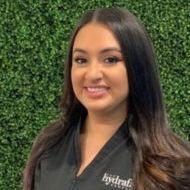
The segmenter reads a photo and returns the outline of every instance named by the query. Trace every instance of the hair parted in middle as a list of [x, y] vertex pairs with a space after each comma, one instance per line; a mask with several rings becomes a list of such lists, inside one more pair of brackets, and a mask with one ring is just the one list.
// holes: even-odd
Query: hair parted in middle
[[105, 25], [112, 32], [119, 44], [125, 61], [126, 68], [128, 73], [130, 100], [129, 99], [131, 109], [142, 112], [149, 117], [150, 114], [152, 118], [156, 114], [160, 106], [163, 108], [162, 95], [159, 81], [159, 77], [155, 63], [155, 59], [153, 50], [151, 42], [146, 31], [143, 26], [140, 22], [133, 14], [128, 11], [124, 10], [120, 8], [109, 8], [105, 9], [98, 9], [95, 11], [90, 11], [86, 13], [79, 23], [75, 30], [71, 39], [70, 47], [68, 53], [67, 61], [65, 65], [64, 95], [62, 103], [63, 110], [68, 106], [69, 112], [68, 114], [74, 111], [76, 116], [76, 122], [79, 116], [86, 111], [84, 107], [79, 103], [74, 94], [72, 87], [71, 80], [72, 54], [74, 41], [76, 36], [81, 28], [88, 24], [92, 22], [96, 22]]

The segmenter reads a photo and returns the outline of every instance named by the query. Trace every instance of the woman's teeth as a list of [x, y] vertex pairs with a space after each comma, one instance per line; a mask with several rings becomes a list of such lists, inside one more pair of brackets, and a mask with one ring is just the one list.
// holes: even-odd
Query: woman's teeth
[[99, 92], [106, 91], [108, 89], [104, 87], [89, 87], [86, 89], [90, 92]]

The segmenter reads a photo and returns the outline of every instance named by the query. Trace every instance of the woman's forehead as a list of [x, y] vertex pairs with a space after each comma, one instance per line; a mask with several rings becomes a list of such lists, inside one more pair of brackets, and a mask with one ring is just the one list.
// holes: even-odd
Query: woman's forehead
[[75, 49], [87, 50], [94, 49], [107, 49], [109, 48], [116, 49], [119, 51], [120, 51], [120, 47], [118, 42], [117, 40], [110, 29], [108, 29], [108, 27], [102, 24], [98, 23], [89, 23], [80, 29], [75, 38], [73, 46], [73, 51], [75, 51]]

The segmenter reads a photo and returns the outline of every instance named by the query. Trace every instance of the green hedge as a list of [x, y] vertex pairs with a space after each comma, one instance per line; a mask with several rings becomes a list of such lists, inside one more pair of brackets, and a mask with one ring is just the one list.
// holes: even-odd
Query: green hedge
[[171, 123], [171, 127], [184, 139], [190, 140], [190, 90], [189, 86], [190, 82], [190, 24], [189, 20], [190, 14], [189, 10], [190, 2], [183, 0], [122, 0], [118, 1], [94, 0], [90, 1], [82, 0], [75, 1], [75, 0], [66, 1], [62, 0], [13, 0], [1, 0], [0, 7], [0, 189], [5, 190], [17, 190], [21, 189], [21, 179], [23, 167], [35, 136], [37, 135], [41, 128], [45, 127], [59, 116], [59, 111], [57, 106], [62, 92], [64, 63], [70, 35], [79, 17], [88, 9], [92, 9], [98, 7], [109, 7], [113, 6], [126, 7], [139, 17], [144, 23], [152, 38], [154, 44], [161, 73], [161, 78], [167, 109]]

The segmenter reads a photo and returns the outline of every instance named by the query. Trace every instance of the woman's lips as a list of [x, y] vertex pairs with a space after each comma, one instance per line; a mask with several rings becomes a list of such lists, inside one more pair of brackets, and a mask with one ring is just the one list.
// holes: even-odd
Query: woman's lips
[[98, 86], [96, 87], [85, 87], [84, 89], [87, 96], [91, 98], [99, 98], [104, 96], [108, 93], [109, 89], [109, 87], [106, 87]]

